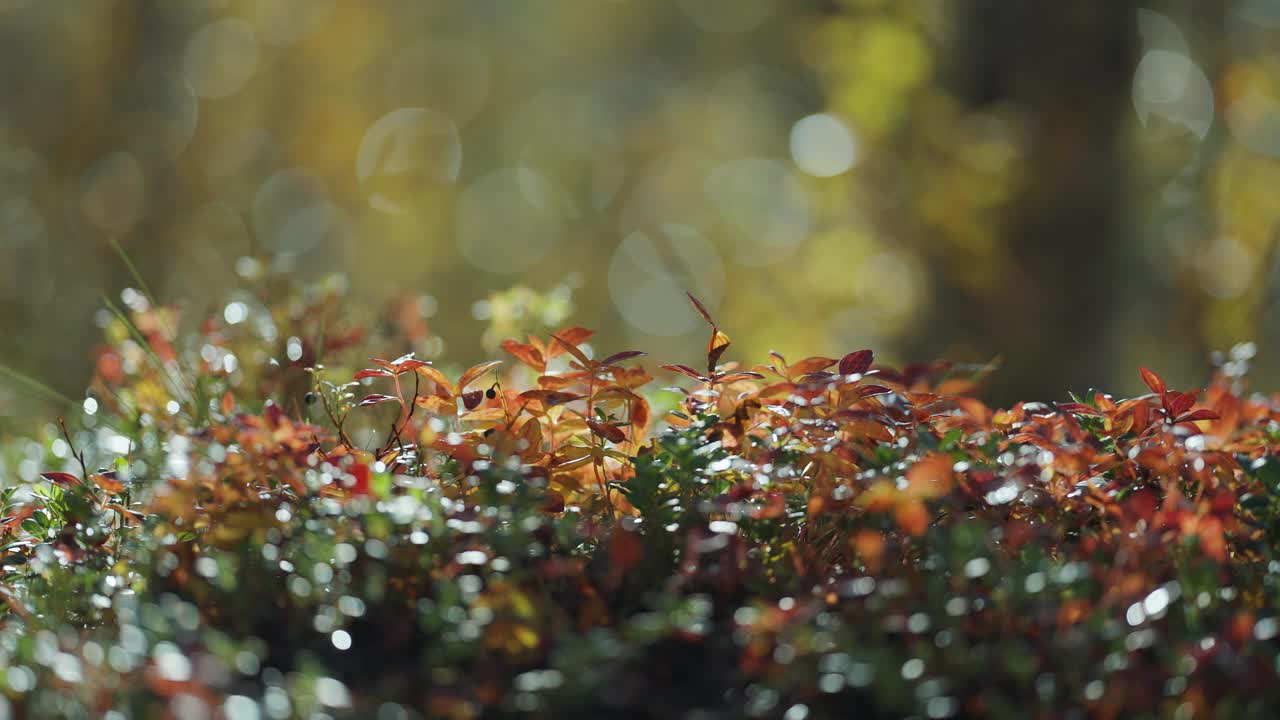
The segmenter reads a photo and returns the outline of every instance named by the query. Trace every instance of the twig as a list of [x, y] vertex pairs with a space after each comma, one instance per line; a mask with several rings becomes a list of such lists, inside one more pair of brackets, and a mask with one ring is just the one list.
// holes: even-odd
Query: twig
[[77, 449], [71, 437], [63, 417], [58, 417], [58, 423], [73, 456], [78, 462], [82, 471], [82, 479], [87, 484], [90, 480], [90, 474], [87, 468], [83, 455]]

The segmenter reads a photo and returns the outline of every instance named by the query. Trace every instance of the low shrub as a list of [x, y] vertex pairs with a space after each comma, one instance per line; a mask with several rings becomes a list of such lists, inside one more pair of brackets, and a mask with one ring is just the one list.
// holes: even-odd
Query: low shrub
[[501, 343], [506, 359], [453, 370], [410, 356], [356, 363], [355, 347], [375, 342], [422, 343], [423, 327], [411, 317], [373, 339], [343, 325], [338, 295], [322, 291], [235, 302], [180, 341], [176, 313], [128, 292], [96, 354], [96, 373], [76, 427], [53, 426], [45, 443], [11, 443], [3, 498], [0, 657], [4, 707], [14, 717], [191, 718], [590, 718], [1081, 717], [1273, 717], [1280, 706], [1277, 525], [1280, 508], [1280, 397], [1245, 393], [1246, 347], [1225, 359], [1203, 392], [1171, 390], [1155, 372], [1141, 371], [1151, 393], [1124, 401], [1096, 391], [1056, 405], [1030, 402], [993, 410], [974, 396], [984, 368], [937, 363], [894, 369], [876, 364], [869, 350], [747, 367], [720, 362], [731, 341], [695, 299], [692, 307], [711, 325], [705, 363], [662, 366], [680, 385], [657, 393], [638, 351], [589, 350], [592, 333], [577, 326]]

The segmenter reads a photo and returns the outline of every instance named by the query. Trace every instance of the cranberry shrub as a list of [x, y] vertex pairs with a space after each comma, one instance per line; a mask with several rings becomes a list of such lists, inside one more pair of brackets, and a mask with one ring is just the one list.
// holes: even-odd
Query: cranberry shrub
[[[0, 587], [0, 701], [13, 717], [435, 718], [542, 717], [694, 718], [963, 717], [1273, 717], [1280, 706], [1277, 528], [1280, 484], [1280, 398], [1245, 391], [1246, 352], [1221, 365], [1203, 390], [1171, 390], [1154, 371], [1140, 371], [1150, 393], [1129, 400], [1092, 391], [1063, 403], [990, 408], [975, 396], [984, 369], [937, 363], [885, 368], [867, 350], [748, 366], [721, 362], [731, 339], [695, 299], [691, 306], [711, 327], [706, 355], [694, 364], [651, 367], [638, 351], [589, 348], [590, 330], [574, 327], [504, 342], [505, 357], [467, 369], [405, 357], [365, 360], [364, 345], [411, 345], [408, 331], [374, 339], [345, 324], [341, 297], [316, 290], [244, 305], [176, 338], [177, 314], [141, 298], [118, 310], [80, 418], [60, 426], [40, 451], [48, 471], [29, 481], [5, 478]], [[651, 371], [676, 386], [657, 390]]]

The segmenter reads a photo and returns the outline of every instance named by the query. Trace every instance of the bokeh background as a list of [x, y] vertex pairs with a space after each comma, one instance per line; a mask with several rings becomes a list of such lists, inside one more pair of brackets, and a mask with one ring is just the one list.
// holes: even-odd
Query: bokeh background
[[[74, 396], [85, 384], [104, 302], [134, 283], [111, 244], [122, 246], [162, 300], [183, 306], [188, 318], [221, 311], [247, 277], [269, 266], [309, 280], [344, 272], [354, 312], [372, 316], [392, 297], [411, 297], [434, 335], [418, 352], [464, 363], [489, 352], [481, 335], [491, 293], [519, 284], [561, 300], [572, 291], [573, 321], [599, 329], [598, 346], [644, 348], [665, 362], [696, 360], [705, 332], [681, 295], [690, 288], [709, 305], [736, 341], [730, 357], [758, 362], [769, 352], [834, 355], [869, 346], [887, 361], [1004, 358], [984, 394], [991, 400], [1063, 399], [1068, 388], [1138, 393], [1137, 365], [1153, 364], [1177, 386], [1204, 380], [1210, 351], [1256, 340], [1258, 383], [1280, 387], [1276, 226], [1280, 208], [1280, 0], [1011, 2], [972, 0], [0, 0], [0, 361]], [[19, 386], [0, 381], [0, 416], [31, 418], [39, 406]]]

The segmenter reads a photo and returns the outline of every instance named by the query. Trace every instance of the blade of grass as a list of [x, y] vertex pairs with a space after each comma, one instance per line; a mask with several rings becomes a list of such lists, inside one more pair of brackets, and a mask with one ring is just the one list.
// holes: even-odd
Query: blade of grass
[[144, 350], [152, 362], [168, 381], [175, 392], [175, 396], [183, 397], [189, 401], [195, 396], [190, 388], [185, 388], [173, 376], [151, 346], [149, 342], [129, 317], [103, 293], [102, 298], [108, 308], [125, 326], [133, 338]]
[[40, 396], [47, 400], [63, 403], [73, 407], [79, 407], [83, 404], [72, 399], [43, 383], [21, 372], [0, 363], [0, 374], [23, 386], [35, 394]]
[[109, 242], [112, 247], [128, 270], [132, 278], [147, 299], [152, 308], [156, 309], [158, 318], [163, 325], [169, 341], [173, 342], [176, 338], [176, 329], [169, 325], [163, 313], [158, 312], [160, 307], [153, 292], [130, 257], [114, 237]]

